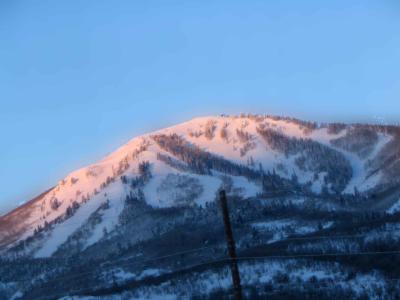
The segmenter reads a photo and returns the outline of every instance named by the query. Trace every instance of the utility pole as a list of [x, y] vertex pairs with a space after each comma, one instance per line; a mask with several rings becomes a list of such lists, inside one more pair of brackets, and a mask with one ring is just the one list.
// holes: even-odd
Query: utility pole
[[235, 242], [233, 236], [230, 219], [228, 209], [226, 194], [225, 190], [220, 190], [220, 201], [223, 217], [227, 247], [230, 258], [230, 265], [233, 285], [234, 291], [235, 300], [241, 300], [243, 299], [242, 295], [242, 291], [238, 266], [237, 261]]

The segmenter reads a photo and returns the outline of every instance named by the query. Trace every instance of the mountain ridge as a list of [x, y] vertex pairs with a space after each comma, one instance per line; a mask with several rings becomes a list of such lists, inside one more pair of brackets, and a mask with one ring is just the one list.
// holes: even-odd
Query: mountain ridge
[[399, 257], [392, 251], [400, 247], [399, 223], [400, 207], [400, 127], [358, 124], [316, 123], [276, 116], [243, 115], [233, 116], [203, 117], [133, 138], [124, 145], [97, 162], [70, 173], [53, 187], [0, 219], [0, 299], [40, 299], [45, 295], [78, 299], [87, 296], [98, 296], [102, 299], [164, 299], [166, 294], [176, 295], [176, 299], [189, 299], [195, 294], [204, 299], [222, 298], [229, 288], [229, 272], [226, 260], [223, 224], [217, 199], [220, 189], [224, 189], [227, 194], [244, 290], [247, 296], [254, 295], [264, 298], [270, 295], [272, 287], [284, 287], [284, 291], [277, 294], [296, 299], [311, 299], [315, 293], [315, 284], [325, 288], [317, 290], [323, 299], [352, 298], [357, 299], [385, 297], [400, 293], [391, 279], [400, 278]]
[[[135, 137], [119, 148], [99, 161], [72, 172], [63, 179], [53, 188], [24, 205], [0, 218], [0, 229], [3, 234], [0, 238], [0, 246], [5, 244], [5, 223], [23, 209], [31, 209], [28, 216], [22, 221], [26, 222], [24, 234], [14, 232], [14, 236], [19, 236], [14, 242], [24, 240], [50, 223], [56, 221], [72, 211], [77, 211], [92, 198], [98, 198], [100, 191], [107, 190], [108, 185], [115, 185], [114, 181], [133, 168], [134, 163], [136, 168], [141, 161], [150, 161], [154, 177], [144, 189], [152, 206], [169, 206], [168, 200], [163, 204], [157, 194], [157, 189], [168, 173], [181, 173], [171, 162], [171, 158], [181, 162], [188, 170], [194, 168], [177, 152], [171, 154], [171, 149], [163, 148], [154, 137], [173, 135], [179, 136], [188, 146], [183, 147], [186, 156], [191, 147], [198, 147], [197, 152], [205, 151], [202, 159], [211, 159], [213, 154], [225, 159], [230, 163], [236, 164], [257, 171], [258, 167], [268, 174], [272, 173], [289, 181], [294, 174], [303, 186], [312, 182], [310, 189], [315, 193], [344, 193], [364, 192], [374, 188], [381, 180], [374, 174], [366, 176], [363, 169], [365, 164], [371, 164], [373, 160], [396, 136], [387, 132], [397, 131], [399, 127], [356, 124], [349, 125], [335, 123], [331, 124], [307, 122], [291, 118], [255, 115], [223, 116], [215, 117], [211, 116], [195, 118], [189, 121]], [[342, 149], [339, 142], [335, 146], [332, 141], [343, 139], [343, 145], [356, 138], [370, 147], [374, 157], [359, 158], [356, 150]], [[206, 174], [194, 175], [192, 169], [188, 173], [204, 185], [211, 184], [214, 190], [217, 185], [214, 174], [207, 180]], [[120, 186], [113, 195], [122, 199], [118, 194], [126, 194], [126, 188]], [[261, 192], [260, 183], [256, 183], [253, 187], [253, 196]], [[251, 185], [250, 181], [241, 183], [241, 189], [246, 189], [246, 185]], [[332, 164], [326, 164], [328, 157], [332, 158]], [[205, 200], [198, 200], [198, 204], [208, 202]], [[204, 198], [212, 198], [212, 194], [207, 194]], [[367, 138], [373, 140], [369, 146]], [[337, 175], [343, 171], [346, 175]], [[368, 137], [363, 141], [363, 134]], [[36, 204], [41, 201], [41, 208]], [[340, 185], [337, 180], [343, 180]], [[359, 145], [355, 142], [355, 149]], [[337, 163], [342, 166], [336, 168]], [[135, 174], [140, 174], [136, 169]]]

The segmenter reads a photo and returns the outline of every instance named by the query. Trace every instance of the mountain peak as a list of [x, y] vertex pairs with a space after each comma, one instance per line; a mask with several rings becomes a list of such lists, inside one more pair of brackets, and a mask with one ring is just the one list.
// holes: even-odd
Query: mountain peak
[[[0, 246], [7, 250], [21, 242], [46, 230], [32, 247], [23, 251], [24, 255], [50, 256], [106, 202], [112, 208], [103, 213], [112, 221], [97, 225], [85, 246], [89, 246], [102, 238], [102, 230], [112, 231], [118, 224], [119, 216], [124, 208], [124, 201], [134, 191], [140, 190], [147, 204], [153, 207], [170, 207], [189, 204], [201, 206], [213, 201], [218, 188], [227, 185], [242, 197], [256, 197], [275, 185], [286, 186], [293, 184], [296, 188], [311, 194], [352, 194], [357, 186], [357, 191], [367, 193], [381, 185], [391, 184], [398, 178], [389, 177], [393, 165], [380, 164], [382, 157], [391, 159], [393, 147], [399, 143], [397, 134], [379, 126], [367, 125], [319, 124], [291, 118], [262, 115], [242, 114], [238, 116], [213, 116], [199, 117], [180, 124], [136, 137], [98, 162], [73, 172], [58, 182], [55, 187], [7, 215], [0, 218]], [[150, 176], [144, 179], [144, 163]], [[10, 222], [14, 225], [12, 232], [8, 230]]]

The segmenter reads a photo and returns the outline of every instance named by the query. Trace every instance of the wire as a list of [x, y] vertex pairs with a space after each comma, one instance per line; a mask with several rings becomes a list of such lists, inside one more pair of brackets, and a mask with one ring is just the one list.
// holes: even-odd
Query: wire
[[[208, 249], [211, 249], [218, 248], [218, 246], [211, 246], [207, 247], [204, 247], [187, 250], [166, 255], [158, 257], [155, 258], [158, 260], [176, 256], [186, 254], [200, 251]], [[129, 256], [131, 257], [122, 258], [112, 262], [113, 263], [123, 260], [127, 260], [131, 258], [134, 258], [134, 256]], [[107, 262], [108, 263], [103, 263], [105, 264], [109, 263]]]
[[[302, 240], [311, 240], [318, 239], [345, 238], [352, 238], [365, 237], [370, 235], [374, 233], [369, 232], [369, 233], [360, 234], [348, 235], [330, 235], [314, 236], [294, 237], [290, 237], [279, 240], [279, 242], [283, 241]], [[379, 233], [388, 232], [394, 232], [399, 233], [399, 229], [393, 230], [379, 230]]]
[[[140, 260], [124, 264], [120, 264], [116, 266], [111, 266], [102, 270], [103, 271], [111, 270], [116, 268], [117, 267], [127, 266], [136, 264], [143, 263], [151, 262], [163, 259], [181, 255], [191, 253], [202, 251], [207, 249], [216, 248], [215, 246], [211, 246], [209, 247], [204, 247], [192, 249], [161, 256], [156, 257], [149, 259]], [[53, 280], [47, 281], [45, 282], [47, 283], [60, 280], [61, 279], [72, 279], [77, 278], [84, 277], [84, 275], [88, 275], [96, 272], [98, 271], [92, 270], [94, 271], [89, 271], [80, 273], [76, 275], [64, 276], [57, 277], [57, 278]], [[31, 279], [29, 280], [22, 280], [12, 281], [15, 282], [30, 282], [33, 280]], [[130, 258], [125, 258], [128, 259]]]
[[[263, 259], [286, 258], [301, 258], [316, 257], [339, 256], [368, 255], [377, 255], [396, 254], [400, 254], [400, 251], [382, 251], [378, 252], [366, 252], [344, 253], [337, 253], [315, 254], [282, 255], [253, 256], [243, 257], [239, 257], [236, 259], [240, 261], [249, 260]], [[215, 247], [204, 247], [200, 248], [194, 249], [179, 252], [158, 257], [151, 259], [124, 264], [119, 266], [125, 266], [134, 264], [142, 262], [148, 262], [183, 254], [197, 251], [205, 249], [213, 248]], [[174, 273], [175, 273], [206, 265], [210, 265], [218, 263], [228, 263], [232, 260], [227, 258], [225, 259], [220, 259], [190, 266], [179, 270], [175, 270]], [[65, 296], [65, 291], [64, 293], [54, 294], [40, 297], [35, 299], [40, 300], [50, 299], [53, 297], [61, 296]], [[69, 295], [77, 293], [90, 292], [94, 292], [92, 288], [88, 289], [83, 289], [71, 291], [68, 293]], [[390, 279], [385, 280], [387, 281], [396, 281], [400, 280], [400, 278], [394, 278]], [[73, 277], [81, 277], [86, 273], [82, 273], [77, 276]], [[58, 280], [69, 277], [59, 277], [55, 280]], [[280, 289], [274, 289], [274, 291], [280, 290], [284, 287], [280, 285]], [[293, 284], [288, 284], [287, 286], [293, 286]], [[325, 287], [318, 287], [318, 289], [322, 289]], [[87, 275], [93, 272], [86, 272]], [[49, 281], [45, 283], [52, 283]]]
[[[350, 235], [352, 234], [340, 235], [323, 235], [309, 236], [291, 237], [287, 237], [280, 240], [275, 241], [274, 243], [281, 242], [289, 241], [304, 240], [308, 240], [327, 239], [348, 238], [356, 238], [365, 237], [370, 235], [374, 233], [369, 232], [369, 233]], [[387, 229], [381, 230], [377, 229], [378, 233], [399, 233], [400, 228], [395, 228], [397, 229]], [[66, 261], [69, 259], [67, 258], [60, 258], [50, 257], [49, 258], [45, 258], [43, 259], [55, 260], [59, 260]], [[211, 246], [209, 247], [203, 247], [206, 248], [214, 248], [219, 246]], [[130, 258], [132, 257], [127, 257], [129, 258], [121, 258], [121, 260], [125, 260]]]
[[[218, 245], [215, 246], [203, 247], [191, 249], [174, 253], [161, 256], [149, 259], [145, 259], [127, 264], [129, 265], [133, 263], [137, 263], [150, 262], [163, 259], [181, 255], [192, 253], [209, 249], [213, 249], [217, 248], [218, 250]], [[309, 240], [320, 239], [343, 238], [349, 238], [362, 237], [370, 234], [359, 234], [357, 235], [338, 235], [324, 236], [302, 237], [288, 238], [278, 241], [281, 242], [293, 240]], [[104, 263], [101, 265], [106, 265], [112, 263], [114, 264], [120, 261], [125, 261], [136, 257], [132, 257], [121, 258], [111, 262]], [[70, 275], [72, 276], [67, 278], [75, 278], [76, 276], [80, 277], [83, 275], [90, 274], [96, 271], [89, 271], [87, 272], [81, 273], [78, 275]], [[337, 256], [340, 254], [310, 254], [309, 257], [316, 256], [326, 255], [333, 256]], [[16, 282], [28, 282], [33, 280], [21, 280], [19, 281], [13, 281]], [[275, 256], [275, 258], [288, 257], [287, 254], [283, 256]], [[399, 232], [394, 230], [387, 230], [386, 232]], [[125, 266], [125, 264], [122, 264], [118, 266]], [[387, 253], [385, 252], [376, 252], [379, 253]], [[68, 261], [68, 258], [65, 259], [64, 261]], [[354, 255], [353, 253], [348, 255]], [[60, 278], [65, 278], [63, 277], [57, 277]], [[371, 251], [367, 253], [372, 253]]]
[[[71, 227], [75, 225], [80, 225], [77, 229], [78, 229], [88, 224], [86, 219], [86, 222], [68, 222], [69, 218], [64, 220], [63, 219], [63, 223], [56, 223], [49, 226], [54, 226], [54, 228], [65, 228]], [[113, 218], [105, 217], [102, 216], [101, 221], [100, 223], [94, 224], [94, 227], [101, 225], [104, 220], [116, 220], [120, 217], [119, 216], [118, 214], [117, 218]], [[42, 225], [42, 223], [38, 225], [44, 226], [44, 221]], [[114, 210], [116, 209], [114, 206]], [[74, 215], [71, 216], [71, 217], [72, 218]], [[115, 226], [115, 222], [113, 225]], [[66, 221], [67, 223], [67, 224], [65, 223]], [[50, 222], [52, 222], [51, 220]]]
[[[279, 284], [278, 287], [280, 288], [274, 288], [268, 291], [263, 293], [272, 295], [274, 291], [275, 292], [285, 290], [290, 287], [302, 287], [306, 289], [308, 288], [312, 288], [316, 290], [321, 290], [332, 289], [332, 286], [318, 286], [317, 287], [318, 283], [307, 282], [306, 285], [298, 283], [298, 284], [293, 283], [285, 284]], [[93, 291], [93, 289], [87, 288], [85, 289], [76, 290], [68, 292], [73, 296], [66, 296], [69, 297], [75, 297], [74, 294], [79, 297], [79, 293], [80, 294]], [[65, 293], [57, 293], [59, 294], [55, 294], [44, 296], [42, 296], [38, 298], [35, 298], [35, 300], [42, 300], [51, 299], [54, 297], [65, 296]], [[388, 279], [385, 279], [385, 282], [391, 282], [400, 281], [400, 278], [392, 278]], [[226, 291], [225, 290], [224, 295], [231, 294], [233, 293]], [[219, 288], [223, 291], [223, 288], [221, 284], [219, 284]], [[246, 291], [246, 286], [245, 286], [241, 288]]]
[[[400, 250], [398, 251], [360, 252], [348, 253], [338, 252], [340, 253], [311, 254], [285, 255], [273, 255], [259, 256], [255, 256], [239, 257], [235, 259], [238, 261], [252, 260], [263, 259], [268, 259], [299, 258], [322, 257], [344, 256], [367, 255], [375, 255], [400, 254]], [[173, 271], [173, 273], [181, 272], [187, 270], [198, 267], [220, 263], [230, 263], [233, 259], [229, 258], [226, 258], [193, 265], [192, 266]], [[80, 278], [87, 275], [92, 273], [96, 271], [89, 271], [75, 275], [59, 277], [53, 280], [47, 281], [46, 284], [64, 279]], [[150, 262], [158, 260], [163, 257], [169, 256], [170, 257], [174, 255], [173, 254], [160, 257], [139, 262], [133, 262], [117, 266], [119, 267], [137, 264], [137, 263]]]
[[[311, 257], [334, 256], [341, 256], [364, 255], [373, 255], [396, 254], [400, 254], [400, 250], [398, 251], [392, 251], [370, 252], [344, 253], [315, 254], [290, 255], [268, 256], [258, 256], [238, 257], [237, 260], [239, 261], [260, 259], [275, 258], [306, 258]], [[183, 268], [171, 272], [171, 276], [174, 273], [178, 273], [190, 270], [194, 268], [202, 267], [203, 266], [217, 264], [222, 263], [226, 264], [230, 262], [235, 259], [227, 258], [222, 259], [218, 259], [213, 261], [209, 261], [204, 263], [196, 264]], [[37, 298], [35, 299], [40, 300], [51, 299], [52, 297], [59, 296], [65, 296], [65, 292], [63, 293], [59, 292], [61, 293], [49, 295]], [[91, 292], [95, 294], [96, 290], [90, 289], [85, 289], [81, 290], [76, 290], [71, 293], [76, 293], [80, 294], [84, 292]], [[400, 280], [400, 278], [392, 278], [387, 281], [395, 281]], [[275, 290], [281, 290], [280, 288]]]
[[[296, 283], [282, 284], [278, 284], [279, 288], [275, 288], [268, 290], [270, 291], [265, 294], [273, 294], [273, 292], [285, 290], [289, 287], [294, 287], [292, 286], [300, 287], [304, 289], [310, 288], [310, 287], [314, 286], [314, 289], [323, 290], [328, 289], [332, 289], [332, 286], [321, 286], [320, 287], [321, 283], [307, 282], [306, 283], [302, 282], [304, 283], [300, 283], [294, 284]], [[385, 282], [391, 282], [400, 281], [400, 278], [387, 278], [389, 279], [384, 279]], [[338, 284], [339, 285], [342, 287], [342, 285]]]
[[[270, 258], [276, 259], [283, 258], [299, 258], [318, 257], [322, 257], [343, 256], [347, 256], [368, 255], [373, 255], [400, 254], [400, 250], [395, 250], [397, 251], [381, 251], [361, 252], [345, 253], [341, 252], [333, 253], [329, 253], [317, 254], [319, 253], [311, 254], [306, 254], [284, 255], [279, 255], [257, 256], [248, 256], [238, 257], [237, 260], [263, 259]], [[231, 260], [233, 259], [228, 259]]]
[[[67, 227], [71, 227], [74, 225], [82, 225], [76, 229], [79, 229], [89, 223], [85, 222], [68, 222], [69, 219], [67, 219], [63, 221], [67, 223], [57, 223], [50, 226], [54, 226], [54, 228], [52, 229], [59, 228]], [[103, 217], [102, 217], [102, 221], [106, 220], [110, 220], [119, 221], [114, 218], [108, 217], [107, 218]], [[99, 223], [93, 224], [94, 227], [101, 225], [106, 225], [101, 222]], [[384, 229], [385, 230], [380, 230], [381, 232], [390, 231], [395, 231], [392, 229], [388, 230]], [[246, 223], [246, 225], [251, 225], [250, 223]], [[111, 225], [116, 225], [115, 222]], [[118, 217], [117, 218], [118, 220]]]
[[[270, 259], [277, 258], [302, 258], [313, 257], [336, 256], [366, 255], [374, 255], [395, 254], [399, 254], [399, 251], [383, 251], [379, 252], [370, 252], [348, 253], [337, 253], [315, 254], [282, 255], [269, 256], [249, 257], [238, 257], [237, 260], [263, 259], [270, 258]], [[171, 254], [161, 256], [149, 259], [142, 260], [119, 265], [119, 267], [130, 265], [150, 262], [158, 260], [205, 250], [207, 249], [218, 248], [218, 246], [214, 246], [204, 247], [186, 250]], [[334, 235], [299, 237], [286, 238], [279, 241], [282, 242], [286, 241], [305, 240], [327, 239], [342, 238], [355, 238], [364, 237], [369, 235], [372, 233], [365, 233], [367, 234], [343, 235]], [[64, 279], [81, 278], [86, 275], [94, 273], [96, 271], [89, 271], [74, 275], [57, 277], [57, 279], [48, 281], [45, 283], [50, 283], [56, 280]], [[128, 257], [117, 259], [111, 263], [115, 265], [103, 270], [104, 271], [116, 268], [115, 264], [121, 261], [125, 261], [135, 257]], [[379, 232], [399, 232], [396, 230], [391, 229], [389, 230], [379, 230]], [[16, 282], [32, 282], [32, 280], [21, 280]], [[63, 226], [74, 225], [72, 224], [66, 224], [62, 223], [57, 225]], [[110, 263], [104, 263], [101, 265], [106, 265]], [[226, 261], [224, 260], [219, 260], [219, 262]], [[64, 260], [67, 261], [68, 257]]]

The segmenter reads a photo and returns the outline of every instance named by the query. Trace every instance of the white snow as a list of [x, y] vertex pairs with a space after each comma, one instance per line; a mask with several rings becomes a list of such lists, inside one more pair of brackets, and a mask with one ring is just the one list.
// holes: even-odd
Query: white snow
[[[122, 208], [121, 204], [125, 195], [120, 193], [123, 191], [122, 185], [120, 181], [111, 184], [107, 190], [107, 197], [102, 193], [95, 196], [89, 201], [81, 206], [73, 216], [60, 224], [57, 224], [50, 234], [49, 238], [45, 240], [43, 246], [35, 254], [35, 258], [44, 257], [49, 257], [57, 250], [59, 246], [65, 242], [72, 233], [83, 225], [89, 217], [108, 197], [115, 200], [111, 202], [110, 214], [118, 215]], [[104, 219], [105, 224], [101, 227], [99, 225], [94, 235], [88, 243], [89, 245], [97, 241], [100, 237], [99, 230], [102, 235], [102, 229], [105, 225], [109, 229], [116, 225], [116, 219], [106, 218], [108, 219]]]
[[323, 184], [324, 184], [324, 179], [327, 174], [327, 172], [321, 172], [320, 174], [319, 172], [318, 178], [317, 180], [313, 180], [312, 183], [311, 190], [315, 193], [321, 193]]
[[371, 160], [376, 157], [386, 144], [391, 141], [392, 137], [381, 133], [378, 133], [378, 141], [373, 151], [366, 158], [362, 159], [356, 155], [344, 150], [336, 149], [339, 151], [349, 160], [352, 166], [353, 170], [353, 177], [344, 191], [344, 193], [353, 193], [356, 187], [360, 191], [365, 191], [373, 187], [379, 182], [380, 178], [380, 173], [377, 174], [367, 179], [368, 170], [367, 172], [367, 162]]
[[396, 203], [391, 206], [386, 212], [390, 214], [392, 214], [396, 213], [400, 211], [400, 198]]
[[331, 274], [333, 273], [328, 270], [317, 270], [305, 269], [306, 268], [302, 269], [296, 270], [290, 274], [291, 276], [295, 277], [299, 277], [304, 281], [308, 281], [311, 279], [310, 278], [314, 277], [320, 280], [323, 279], [327, 279], [334, 278], [336, 274]]
[[114, 184], [111, 190], [107, 188], [107, 196], [104, 196], [109, 200], [109, 208], [105, 210], [102, 214], [101, 223], [97, 224], [93, 232], [91, 237], [86, 242], [85, 248], [90, 246], [94, 244], [102, 238], [104, 234], [104, 230], [111, 232], [118, 224], [118, 218], [124, 207], [124, 202], [127, 192], [122, 192], [126, 187], [121, 188], [121, 184]]
[[233, 183], [233, 187], [237, 189], [238, 190], [240, 195], [244, 197], [253, 197], [260, 193], [262, 188], [255, 183], [242, 176], [231, 176]]
[[333, 135], [328, 134], [326, 128], [322, 128], [314, 131], [311, 135], [312, 138], [320, 143], [332, 148], [338, 151], [344, 155], [346, 159], [350, 162], [353, 172], [352, 178], [345, 189], [343, 193], [353, 193], [356, 186], [359, 191], [363, 191], [367, 190], [372, 187], [379, 182], [380, 178], [379, 174], [371, 178], [367, 178], [367, 168], [366, 163], [376, 157], [386, 144], [391, 141], [392, 137], [385, 134], [379, 133], [378, 136], [378, 141], [373, 151], [367, 157], [362, 159], [357, 155], [348, 151], [342, 149], [331, 144], [330, 141], [344, 136], [346, 134], [346, 130], [341, 131], [339, 134]]
[[[290, 219], [279, 219], [277, 220], [273, 220], [262, 222], [253, 223], [252, 225], [255, 229], [263, 231], [267, 231], [273, 233], [273, 237], [267, 243], [273, 243], [278, 241], [283, 240], [294, 234], [303, 235], [315, 232], [319, 230], [317, 223], [307, 223], [296, 220]], [[330, 228], [334, 223], [330, 221], [321, 224], [323, 229]]]
[[286, 227], [294, 225], [296, 222], [296, 221], [289, 219], [278, 219], [280, 220], [275, 220], [263, 222], [254, 223], [252, 226], [257, 229], [272, 231], [277, 231], [282, 229]]
[[[161, 184], [166, 177], [166, 175], [154, 175], [150, 182], [145, 186], [144, 191], [146, 202], [150, 205], [154, 207], [170, 207], [175, 205], [174, 201], [175, 195], [170, 193], [179, 193], [179, 191], [172, 186], [172, 191], [159, 190]], [[201, 206], [203, 206], [208, 202], [214, 201], [216, 194], [222, 183], [221, 179], [210, 176], [204, 175], [190, 174], [190, 177], [198, 179], [199, 182], [203, 188], [202, 193], [195, 199], [195, 203]], [[171, 174], [181, 174], [175, 172]]]
[[[311, 278], [319, 280], [327, 280], [328, 285], [325, 288], [334, 288], [335, 284], [345, 289], [352, 289], [358, 296], [366, 292], [368, 297], [372, 299], [380, 299], [383, 292], [387, 291], [387, 284], [382, 275], [378, 272], [373, 272], [361, 274], [357, 274], [354, 278], [348, 280], [348, 276], [353, 269], [345, 267], [333, 262], [305, 263], [289, 259], [286, 260], [275, 260], [258, 261], [257, 263], [245, 262], [240, 263], [239, 266], [242, 284], [246, 286], [264, 287], [267, 283], [272, 285], [274, 291], [284, 291], [286, 287], [312, 288]], [[225, 267], [220, 270], [209, 270], [188, 275], [178, 282], [174, 280], [168, 281], [158, 285], [151, 285], [140, 287], [134, 291], [129, 291], [102, 297], [86, 297], [84, 296], [66, 297], [62, 299], [86, 299], [84, 300], [105, 299], [119, 300], [126, 299], [190, 299], [193, 295], [200, 294], [205, 295], [216, 290], [224, 290], [228, 292], [232, 285], [229, 267]], [[287, 275], [288, 283], [277, 283], [277, 276]], [[318, 290], [325, 287], [318, 283]]]
[[[223, 182], [219, 175], [205, 176], [179, 171], [157, 160], [157, 153], [166, 153], [150, 138], [154, 134], [166, 134], [175, 133], [205, 150], [240, 164], [246, 165], [253, 161], [249, 167], [256, 169], [261, 165], [265, 171], [275, 169], [278, 174], [289, 179], [295, 172], [301, 184], [312, 180], [312, 191], [320, 192], [325, 173], [320, 173], [318, 180], [313, 181], [314, 173], [301, 171], [295, 163], [295, 156], [285, 157], [282, 153], [278, 153], [269, 148], [257, 132], [257, 127], [261, 124], [282, 132], [289, 136], [301, 138], [310, 138], [331, 147], [330, 140], [345, 135], [346, 129], [336, 135], [328, 134], [325, 128], [315, 130], [309, 134], [305, 134], [303, 128], [293, 122], [268, 118], [257, 120], [244, 117], [203, 117], [138, 137], [133, 139], [100, 161], [71, 173], [58, 183], [53, 190], [34, 206], [25, 221], [27, 228], [18, 240], [22, 240], [32, 235], [36, 228], [63, 215], [68, 207], [75, 201], [82, 205], [73, 216], [61, 224], [57, 224], [51, 232], [45, 234], [42, 247], [36, 252], [35, 257], [47, 257], [52, 255], [68, 238], [72, 234], [85, 223], [90, 216], [106, 199], [110, 199], [110, 208], [102, 212], [102, 222], [95, 227], [92, 235], [86, 242], [86, 248], [103, 237], [103, 230], [112, 231], [118, 221], [118, 217], [123, 208], [126, 189], [118, 178], [123, 174], [130, 178], [138, 175], [138, 164], [143, 161], [149, 161], [151, 165], [152, 180], [143, 188], [147, 203], [154, 207], [167, 207], [175, 205], [170, 192], [159, 190], [160, 185], [168, 174], [182, 174], [198, 180], [204, 191], [194, 200], [195, 204], [203, 206], [208, 202], [214, 201], [216, 193]], [[379, 141], [370, 156], [363, 160], [351, 153], [338, 149], [351, 163], [354, 175], [346, 189], [350, 194], [356, 185], [360, 190], [369, 188], [380, 181], [380, 173], [366, 179], [366, 161], [376, 156], [379, 152], [390, 140], [390, 136], [379, 134]], [[243, 177], [231, 176], [234, 190], [244, 197], [254, 197], [261, 191], [261, 187]], [[246, 142], [240, 140], [237, 134], [237, 129], [249, 134], [249, 141], [252, 145], [245, 154], [240, 151], [246, 146]], [[209, 140], [204, 133], [205, 129], [211, 122], [215, 127], [214, 136]], [[220, 134], [224, 127], [227, 133], [225, 138]], [[115, 180], [104, 187], [107, 178]], [[60, 205], [57, 209], [51, 208], [55, 201]], [[200, 135], [191, 135], [190, 132], [198, 132]], [[126, 166], [118, 172], [121, 165]]]

